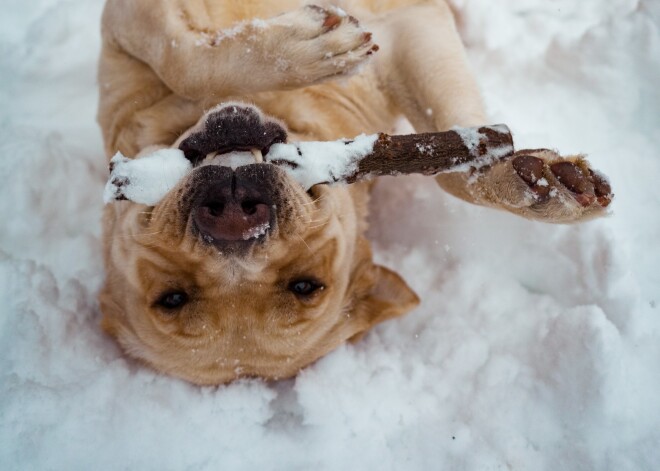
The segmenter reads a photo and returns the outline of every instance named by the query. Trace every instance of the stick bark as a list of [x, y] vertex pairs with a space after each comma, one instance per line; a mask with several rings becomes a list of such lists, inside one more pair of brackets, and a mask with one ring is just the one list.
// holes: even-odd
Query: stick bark
[[435, 175], [439, 173], [455, 171], [465, 171], [469, 167], [479, 168], [510, 156], [514, 153], [513, 138], [507, 126], [499, 125], [474, 128], [466, 128], [442, 132], [392, 136], [381, 133], [375, 143], [372, 152], [360, 160], [356, 171], [345, 177], [346, 184], [374, 177], [388, 175], [411, 174]]

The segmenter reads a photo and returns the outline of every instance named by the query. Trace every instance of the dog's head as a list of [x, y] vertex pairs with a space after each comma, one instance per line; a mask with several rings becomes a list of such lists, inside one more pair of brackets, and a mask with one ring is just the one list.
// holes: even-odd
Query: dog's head
[[346, 341], [358, 337], [378, 322], [403, 314], [414, 307], [419, 300], [398, 275], [372, 263], [369, 245], [363, 235], [366, 199], [361, 189], [317, 185], [307, 192], [275, 165], [254, 164], [235, 167], [223, 166], [221, 157], [212, 158], [217, 153], [256, 149], [265, 154], [273, 143], [285, 141], [286, 132], [280, 123], [266, 118], [254, 107], [231, 105], [213, 109], [176, 143], [197, 167], [153, 208], [124, 201], [108, 208], [105, 223], [107, 280], [100, 296], [104, 328], [116, 337], [126, 352], [159, 370], [199, 384], [221, 384], [243, 376], [285, 379]]

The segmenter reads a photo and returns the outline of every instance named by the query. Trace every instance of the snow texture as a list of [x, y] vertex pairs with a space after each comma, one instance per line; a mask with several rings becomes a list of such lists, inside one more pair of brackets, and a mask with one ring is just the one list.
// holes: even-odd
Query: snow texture
[[106, 204], [117, 199], [126, 199], [138, 203], [152, 206], [158, 203], [192, 168], [191, 162], [186, 158], [181, 150], [173, 148], [163, 148], [146, 155], [130, 159], [117, 152], [110, 162], [112, 170], [104, 191], [103, 199]]
[[[487, 151], [483, 156], [478, 149], [481, 142], [487, 139], [487, 136], [479, 131], [480, 128], [467, 128], [455, 126], [450, 129], [457, 133], [470, 153], [470, 155], [477, 160], [454, 166], [446, 172], [466, 172], [472, 169], [479, 169], [491, 165], [504, 157], [513, 153], [514, 149], [512, 145], [504, 144], [496, 147], [492, 146], [487, 146]], [[509, 133], [509, 129], [503, 125], [494, 125], [486, 127], [499, 133]]]
[[397, 270], [423, 298], [421, 306], [407, 316], [381, 325], [355, 345], [345, 345], [304, 371], [296, 379], [270, 384], [251, 379], [219, 388], [200, 388], [153, 372], [127, 359], [100, 329], [96, 295], [103, 277], [100, 233], [101, 195], [108, 170], [96, 121], [96, 62], [99, 49], [100, 0], [5, 0], [0, 20], [0, 174], [2, 183], [0, 247], [0, 469], [109, 470], [305, 470], [382, 469], [403, 470], [572, 470], [655, 471], [660, 461], [660, 198], [658, 194], [660, 133], [660, 4], [654, 0], [552, 0], [454, 0], [471, 63], [482, 87], [491, 119], [511, 126], [519, 148], [554, 147], [565, 153], [586, 153], [595, 166], [611, 177], [616, 196], [611, 217], [576, 226], [546, 225], [457, 201], [424, 176], [385, 178], [377, 186], [372, 205], [371, 235], [377, 260]]
[[254, 238], [258, 238], [266, 234], [270, 227], [270, 223], [266, 222], [266, 223], [261, 224], [247, 230], [242, 235], [243, 240], [248, 240]]
[[361, 159], [372, 152], [374, 144], [378, 138], [378, 134], [366, 135], [362, 134], [351, 140], [344, 140], [320, 142], [300, 142], [288, 144], [279, 143], [272, 145], [266, 157], [266, 161], [281, 166], [291, 177], [302, 185], [306, 190], [319, 183], [345, 183], [346, 178], [357, 171], [358, 164]]

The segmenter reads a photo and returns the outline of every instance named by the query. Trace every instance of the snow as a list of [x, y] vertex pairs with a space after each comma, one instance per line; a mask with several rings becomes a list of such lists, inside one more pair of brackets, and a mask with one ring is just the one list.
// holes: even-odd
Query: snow
[[[482, 156], [479, 150], [479, 144], [488, 137], [479, 131], [480, 128], [467, 128], [455, 126], [450, 129], [457, 133], [472, 156], [480, 160], [456, 167], [451, 171], [467, 171], [470, 167], [479, 168], [491, 164], [505, 156], [510, 155], [514, 150], [513, 146], [504, 144], [499, 146], [488, 146], [486, 154]], [[509, 134], [510, 130], [504, 125], [491, 125], [485, 127], [501, 134]]]
[[[378, 134], [368, 135], [363, 134], [351, 140], [342, 140], [318, 142], [299, 142], [287, 144], [280, 143], [272, 145], [267, 156], [268, 161], [278, 165], [307, 190], [316, 184], [323, 183], [345, 183], [345, 179], [357, 170], [359, 160], [371, 153]], [[155, 205], [192, 170], [192, 165], [181, 150], [174, 148], [162, 148], [152, 151], [146, 150], [134, 158], [125, 157], [119, 152], [111, 159], [110, 164], [112, 169], [104, 190], [103, 199], [106, 204], [116, 200], [127, 199], [134, 202], [147, 205]], [[234, 151], [229, 153], [208, 155], [200, 165], [221, 165], [234, 168], [255, 163], [254, 153], [243, 151]]]
[[[219, 30], [212, 33], [202, 31], [198, 33], [198, 37], [195, 42], [195, 46], [204, 46], [213, 47], [217, 46], [226, 39], [232, 39], [238, 35], [241, 34], [249, 27], [254, 30], [267, 28], [269, 25], [268, 21], [256, 18], [249, 21], [240, 22], [229, 28]], [[255, 40], [256, 36], [252, 34], [247, 37], [248, 40]]]
[[356, 171], [359, 161], [373, 151], [374, 144], [378, 138], [378, 134], [366, 135], [362, 134], [351, 140], [344, 140], [317, 142], [278, 143], [271, 146], [265, 160], [278, 165], [307, 190], [316, 184], [323, 183], [345, 183], [345, 179]]
[[346, 11], [339, 7], [332, 5], [328, 7], [328, 10], [333, 13], [340, 17], [347, 17], [348, 15], [346, 12]]
[[463, 143], [470, 153], [472, 155], [476, 157], [479, 155], [478, 151], [478, 147], [484, 135], [478, 131], [478, 128], [464, 128], [456, 126], [450, 129], [455, 132], [460, 136], [463, 141]]
[[163, 148], [132, 159], [128, 158], [117, 152], [110, 162], [112, 170], [104, 191], [103, 199], [106, 204], [115, 200], [124, 198], [137, 203], [153, 206], [159, 202], [171, 189], [175, 187], [182, 178], [192, 170], [191, 162], [186, 158], [181, 150], [174, 148]]
[[611, 177], [615, 197], [612, 217], [574, 226], [546, 225], [458, 201], [421, 176], [382, 179], [374, 195], [371, 233], [377, 260], [399, 271], [422, 297], [422, 306], [407, 316], [381, 325], [357, 344], [341, 347], [291, 380], [270, 384], [252, 380], [217, 388], [199, 388], [152, 372], [126, 358], [100, 330], [96, 294], [102, 280], [100, 218], [107, 165], [95, 120], [98, 25], [102, 4], [97, 0], [7, 0], [0, 23], [0, 174], [2, 183], [0, 249], [0, 469], [399, 469], [414, 470], [555, 469], [653, 471], [660, 461], [660, 224], [657, 182], [660, 175], [660, 89], [660, 3], [634, 0], [526, 1], [455, 0], [473, 69], [481, 84], [492, 121], [508, 123], [519, 148], [553, 147], [565, 153], [587, 153], [591, 163]]
[[258, 238], [266, 234], [270, 227], [270, 223], [266, 222], [266, 223], [261, 224], [247, 230], [242, 235], [243, 240], [248, 240], [254, 238]]

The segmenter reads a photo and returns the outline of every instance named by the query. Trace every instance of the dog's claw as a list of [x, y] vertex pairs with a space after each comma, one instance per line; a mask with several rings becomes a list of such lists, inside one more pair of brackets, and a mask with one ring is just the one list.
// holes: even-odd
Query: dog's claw
[[370, 55], [379, 50], [379, 46], [376, 44], [374, 44], [366, 53], [366, 55]]

